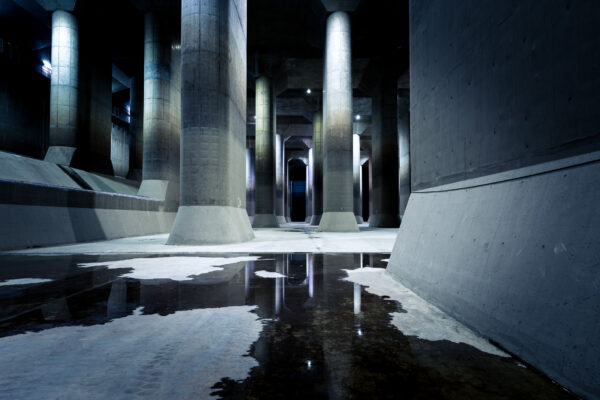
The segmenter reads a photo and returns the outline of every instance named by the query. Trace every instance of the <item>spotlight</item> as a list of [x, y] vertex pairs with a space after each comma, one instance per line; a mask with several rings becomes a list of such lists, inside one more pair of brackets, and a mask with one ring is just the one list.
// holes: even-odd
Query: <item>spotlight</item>
[[361, 117], [358, 113], [355, 117], [355, 118], [358, 122], [361, 118]]
[[306, 94], [310, 95], [312, 92], [310, 88], [309, 87], [306, 91]]

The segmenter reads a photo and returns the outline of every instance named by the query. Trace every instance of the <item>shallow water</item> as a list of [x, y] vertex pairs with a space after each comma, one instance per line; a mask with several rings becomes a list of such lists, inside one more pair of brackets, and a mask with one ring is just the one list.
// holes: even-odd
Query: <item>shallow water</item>
[[347, 271], [363, 267], [385, 268], [389, 254], [319, 255], [293, 254], [285, 255], [253, 254], [222, 261], [223, 255], [175, 257], [157, 255], [97, 256], [0, 256], [0, 283], [20, 279], [51, 279], [45, 282], [0, 286], [0, 388], [0, 398], [210, 398], [248, 398], [252, 399], [299, 398], [363, 399], [370, 398], [441, 398], [544, 399], [571, 398], [565, 390], [514, 358], [498, 356], [461, 342], [461, 325], [423, 306], [416, 310], [410, 300], [347, 281]]

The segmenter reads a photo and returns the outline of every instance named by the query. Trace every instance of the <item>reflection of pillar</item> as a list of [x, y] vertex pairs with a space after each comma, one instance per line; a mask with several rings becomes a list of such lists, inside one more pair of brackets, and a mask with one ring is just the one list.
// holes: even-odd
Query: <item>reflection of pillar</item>
[[308, 163], [306, 171], [306, 215], [305, 222], [310, 223], [313, 211], [312, 208], [312, 201], [313, 191], [312, 187], [313, 177], [313, 150], [311, 147], [308, 151]]
[[52, 19], [51, 63], [52, 67], [50, 94], [50, 117], [49, 142], [50, 146], [44, 160], [65, 165], [70, 165], [77, 146], [79, 79], [78, 23], [75, 16], [65, 11], [58, 10], [53, 12]]
[[275, 149], [276, 180], [275, 201], [275, 210], [277, 222], [278, 224], [282, 224], [286, 223], [284, 215], [284, 164], [283, 160], [284, 155], [283, 148], [284, 143], [280, 134], [276, 134]]
[[125, 279], [117, 279], [111, 284], [111, 288], [108, 300], [107, 301], [107, 317], [112, 318], [122, 316], [126, 313], [127, 309], [127, 284]]
[[245, 297], [246, 301], [248, 301], [250, 292], [250, 287], [251, 277], [254, 272], [254, 267], [255, 263], [252, 261], [246, 263], [245, 268]]
[[399, 212], [400, 216], [403, 216], [411, 192], [410, 157], [410, 139], [410, 124], [409, 101], [409, 97], [398, 97], [398, 136], [399, 158], [399, 186], [400, 190], [399, 207]]
[[347, 12], [341, 11], [336, 11], [328, 17], [327, 24], [325, 59], [325, 83], [324, 112], [325, 116], [324, 125], [323, 156], [323, 214], [319, 226], [319, 231], [339, 231], [358, 232], [353, 205], [352, 146], [352, 100], [350, 28], [350, 18]]
[[224, 0], [182, 0], [181, 33], [181, 79], [184, 83], [181, 87], [181, 180], [180, 206], [167, 244], [200, 244], [241, 242], [251, 240], [254, 236], [246, 210], [245, 197], [245, 161], [244, 157], [246, 126], [246, 74], [247, 70], [246, 53], [246, 1]]
[[361, 310], [361, 287], [358, 283], [354, 283], [353, 300], [354, 310], [354, 314], [360, 314]]
[[398, 227], [400, 223], [399, 213], [398, 162], [397, 81], [396, 70], [390, 71], [388, 67], [384, 67], [382, 77], [374, 91], [373, 98], [373, 109], [372, 116], [373, 120], [371, 132], [372, 143], [373, 185], [372, 199], [373, 209], [373, 214], [370, 218], [369, 227]]
[[307, 269], [308, 285], [308, 289], [309, 297], [313, 298], [314, 294], [314, 255], [312, 254], [307, 254], [306, 257]]
[[[283, 278], [275, 278], [275, 314], [277, 315], [281, 312], [282, 298], [282, 294]], [[282, 274], [283, 268], [283, 257], [287, 257], [285, 255], [277, 256], [276, 267], [276, 272]]]
[[274, 97], [274, 93], [271, 81], [269, 78], [262, 76], [256, 80], [256, 103], [255, 160], [256, 188], [255, 186], [256, 211], [252, 226], [255, 227], [279, 227], [275, 215], [274, 201], [275, 195], [275, 143], [274, 122], [275, 116]]
[[178, 167], [179, 133], [174, 126], [176, 117], [172, 106], [175, 99], [171, 86], [173, 76], [172, 71], [172, 39], [170, 26], [166, 17], [162, 13], [154, 11], [145, 14], [144, 59], [143, 156], [142, 182], [137, 194], [167, 201], [172, 208], [176, 207], [179, 183], [177, 171]]
[[323, 144], [322, 139], [322, 123], [323, 121], [321, 112], [315, 112], [313, 119], [313, 147], [312, 158], [313, 162], [312, 183], [312, 212], [311, 225], [319, 225], [322, 216], [323, 200], [323, 178], [322, 173], [323, 157], [322, 150]]
[[357, 134], [353, 134], [353, 196], [354, 212], [357, 224], [361, 224], [364, 222], [362, 216], [362, 200], [361, 177], [360, 149], [360, 136]]

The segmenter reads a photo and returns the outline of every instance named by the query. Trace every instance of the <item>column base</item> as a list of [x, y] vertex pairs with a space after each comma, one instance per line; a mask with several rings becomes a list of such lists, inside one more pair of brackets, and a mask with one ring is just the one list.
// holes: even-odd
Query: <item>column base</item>
[[317, 226], [320, 224], [321, 218], [323, 216], [319, 215], [313, 215], [310, 221], [310, 225]]
[[398, 228], [401, 221], [399, 215], [395, 214], [373, 214], [369, 219], [369, 227], [393, 228]]
[[352, 212], [325, 212], [322, 216], [319, 226], [318, 231], [323, 232], [359, 232], [355, 216]]
[[363, 218], [361, 217], [363, 216], [355, 215], [356, 223], [359, 224], [363, 224], [364, 222]]
[[168, 245], [197, 245], [237, 243], [252, 240], [254, 236], [246, 210], [241, 208], [226, 206], [180, 206], [175, 219], [172, 230], [167, 242]]
[[284, 216], [280, 215], [279, 215], [277, 216], [276, 217], [277, 222], [279, 225], [286, 224], [287, 222]]
[[63, 146], [50, 146], [45, 156], [44, 160], [49, 162], [67, 166], [71, 165], [77, 147]]
[[278, 228], [279, 226], [276, 216], [273, 214], [256, 214], [253, 219], [252, 226], [254, 228], [269, 228], [274, 227]]

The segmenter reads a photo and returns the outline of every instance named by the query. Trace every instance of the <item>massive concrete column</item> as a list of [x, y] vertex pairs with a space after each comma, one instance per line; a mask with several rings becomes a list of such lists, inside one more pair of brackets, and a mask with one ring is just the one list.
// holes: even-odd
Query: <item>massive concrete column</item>
[[143, 115], [144, 93], [143, 89], [144, 85], [142, 76], [136, 76], [131, 79], [130, 96], [130, 133], [132, 140], [130, 148], [130, 159], [129, 178], [137, 180], [141, 180], [143, 167]]
[[312, 156], [313, 162], [312, 185], [312, 217], [310, 223], [312, 225], [319, 225], [322, 216], [323, 204], [323, 135], [322, 124], [323, 120], [322, 116], [322, 112], [315, 112], [313, 119], [313, 149]]
[[181, 185], [180, 206], [167, 244], [189, 244], [230, 243], [251, 240], [253, 235], [245, 204], [245, 185], [246, 79], [247, 64], [246, 55], [247, 27], [246, 0], [182, 0], [181, 71], [182, 75], [181, 98], [182, 117], [181, 124]]
[[406, 95], [398, 97], [398, 135], [399, 157], [399, 214], [402, 217], [406, 208], [411, 191], [410, 157], [410, 123], [409, 100], [408, 93], [404, 93]]
[[175, 128], [175, 117], [172, 102], [176, 99], [172, 98], [172, 72], [171, 68], [172, 58], [172, 43], [171, 30], [168, 17], [157, 11], [152, 11], [145, 14], [144, 65], [143, 150], [143, 179], [138, 194], [163, 200], [170, 204], [177, 202], [178, 189], [176, 152], [178, 145], [178, 132]]
[[351, 49], [350, 42], [350, 19], [348, 13], [341, 11], [337, 11], [330, 15], [327, 22], [327, 31], [325, 55], [324, 98], [324, 111], [325, 115], [323, 149], [323, 214], [319, 227], [320, 231], [354, 232], [358, 230], [354, 214], [353, 199], [352, 113]]
[[284, 144], [283, 140], [280, 134], [276, 134], [275, 149], [276, 180], [275, 201], [275, 210], [277, 222], [279, 224], [285, 224], [286, 222], [284, 214], [285, 205], [284, 192], [284, 154], [283, 148]]
[[313, 211], [312, 205], [313, 193], [313, 186], [312, 186], [314, 171], [314, 166], [313, 149], [309, 147], [308, 152], [308, 161], [306, 171], [306, 203], [305, 222], [309, 224], [312, 219]]
[[275, 116], [274, 97], [274, 93], [271, 80], [263, 76], [256, 80], [256, 135], [256, 159], [255, 163], [256, 179], [255, 195], [256, 203], [256, 212], [252, 226], [255, 227], [278, 227], [279, 225], [276, 220], [274, 204], [275, 194], [275, 164], [274, 160], [275, 152], [275, 144], [274, 121]]
[[78, 110], [79, 83], [78, 68], [79, 57], [78, 42], [78, 23], [74, 15], [62, 10], [53, 11], [52, 21], [51, 62], [52, 66], [51, 81], [49, 147], [45, 157], [46, 161], [52, 162], [64, 165], [70, 165], [77, 146]]
[[384, 68], [382, 78], [375, 89], [373, 95], [373, 117], [371, 133], [372, 141], [372, 197], [373, 213], [369, 220], [369, 227], [396, 227], [400, 226], [399, 208], [398, 155], [397, 92], [397, 78], [395, 71]]
[[362, 216], [362, 196], [361, 173], [360, 146], [360, 136], [357, 134], [353, 134], [353, 196], [354, 212], [357, 224], [361, 224], [364, 222]]

